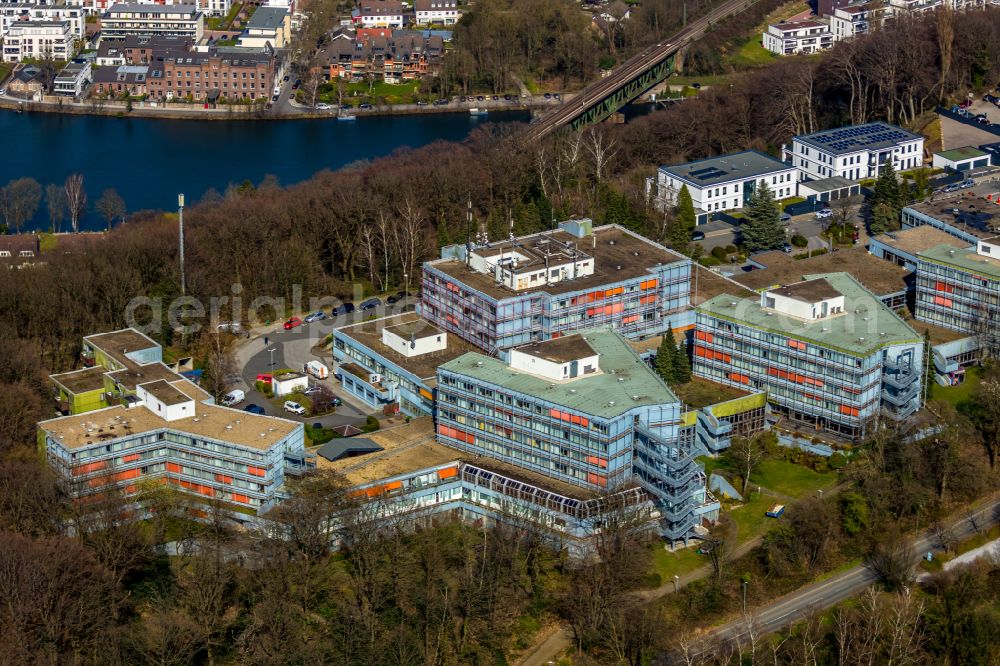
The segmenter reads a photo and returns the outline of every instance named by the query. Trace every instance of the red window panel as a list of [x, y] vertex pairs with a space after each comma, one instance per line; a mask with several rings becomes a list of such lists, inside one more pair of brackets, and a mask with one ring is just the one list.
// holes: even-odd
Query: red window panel
[[941, 291], [947, 293], [954, 293], [954, 286], [947, 283], [940, 281], [935, 282], [934, 290]]
[[596, 485], [600, 487], [607, 487], [607, 479], [605, 476], [594, 473], [588, 473], [587, 479], [590, 484]]
[[952, 299], [940, 296], [935, 296], [933, 300], [936, 305], [947, 307], [953, 307], [953, 301]]
[[140, 459], [140, 454], [131, 454], [123, 457], [122, 460], [123, 463], [127, 463], [136, 461]]
[[738, 382], [742, 384], [749, 384], [751, 380], [749, 376], [738, 373], [732, 372], [727, 375], [730, 380]]
[[229, 484], [233, 484], [233, 477], [222, 474], [217, 473], [215, 476], [215, 480], [220, 483]]
[[655, 303], [657, 298], [655, 294], [644, 296], [640, 298], [640, 304], [646, 304]]
[[631, 315], [623, 318], [622, 321], [622, 325], [628, 325], [636, 322], [640, 319], [638, 315]]
[[255, 476], [262, 477], [266, 475], [266, 470], [262, 468], [248, 465], [247, 470], [248, 474]]
[[77, 466], [73, 468], [73, 475], [75, 476], [87, 474], [100, 470], [105, 469], [107, 465], [107, 461], [100, 461]]
[[698, 330], [694, 332], [695, 339], [704, 341], [710, 343], [714, 342], [714, 335], [709, 332]]
[[232, 493], [232, 499], [233, 501], [245, 504], [249, 504], [250, 502], [249, 497], [243, 494]]
[[182, 471], [182, 466], [176, 463], [168, 462], [166, 465], [166, 469], [168, 472], [181, 473]]
[[606, 469], [608, 464], [608, 460], [595, 456], [589, 456], [585, 459], [589, 464], [598, 466]]
[[134, 469], [127, 470], [117, 473], [114, 478], [118, 481], [133, 479], [138, 478], [141, 474], [139, 467]]

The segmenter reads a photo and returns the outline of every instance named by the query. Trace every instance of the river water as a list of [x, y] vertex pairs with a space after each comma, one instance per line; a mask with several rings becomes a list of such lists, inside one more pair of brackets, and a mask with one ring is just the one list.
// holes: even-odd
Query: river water
[[[184, 192], [189, 203], [195, 202], [211, 187], [222, 193], [229, 184], [248, 180], [257, 184], [268, 174], [276, 176], [283, 186], [303, 181], [319, 171], [388, 155], [400, 147], [416, 148], [439, 140], [459, 141], [484, 120], [457, 113], [362, 117], [351, 123], [331, 119], [275, 121], [206, 121], [86, 116], [0, 111], [0, 185], [24, 176], [35, 178], [43, 187], [49, 183], [64, 183], [70, 173], [82, 173], [90, 204], [81, 228], [96, 229], [104, 226], [92, 206], [105, 188], [114, 187], [124, 199], [129, 210], [175, 208], [178, 193]], [[490, 112], [488, 122], [528, 121], [528, 111]], [[49, 222], [43, 201], [33, 223], [25, 228], [45, 229]]]

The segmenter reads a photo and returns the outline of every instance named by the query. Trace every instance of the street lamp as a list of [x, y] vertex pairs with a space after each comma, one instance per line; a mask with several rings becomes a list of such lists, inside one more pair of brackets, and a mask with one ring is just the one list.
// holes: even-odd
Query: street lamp
[[747, 591], [748, 581], [745, 577], [741, 582], [742, 583], [743, 601], [743, 613], [746, 614], [747, 600]]
[[269, 366], [273, 372], [274, 363], [273, 358], [273, 356], [276, 348], [273, 347], [267, 350], [268, 351], [270, 355], [270, 361]]
[[674, 590], [675, 594], [678, 592], [679, 580], [679, 575], [673, 575]]

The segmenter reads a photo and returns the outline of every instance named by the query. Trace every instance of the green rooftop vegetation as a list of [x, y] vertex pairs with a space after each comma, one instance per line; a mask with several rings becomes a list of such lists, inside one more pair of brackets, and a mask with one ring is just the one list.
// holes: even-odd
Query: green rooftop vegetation
[[693, 377], [691, 381], [683, 384], [679, 384], [672, 387], [678, 398], [688, 407], [692, 409], [697, 409], [747, 396], [746, 393], [699, 377]]

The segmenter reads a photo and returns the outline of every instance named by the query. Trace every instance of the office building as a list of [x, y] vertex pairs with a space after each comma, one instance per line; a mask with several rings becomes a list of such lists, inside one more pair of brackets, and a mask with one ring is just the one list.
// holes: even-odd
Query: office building
[[658, 208], [665, 210], [677, 205], [678, 196], [683, 186], [687, 187], [697, 212], [711, 212], [742, 209], [753, 195], [756, 189], [766, 184], [777, 200], [797, 195], [797, 170], [790, 165], [757, 151], [747, 151], [739, 153], [693, 161], [683, 164], [660, 167], [655, 178], [655, 201]]
[[873, 255], [903, 268], [910, 273], [916, 272], [918, 265], [918, 255], [927, 250], [941, 244], [945, 244], [953, 248], [968, 248], [970, 244], [953, 235], [929, 225], [920, 225], [886, 233], [869, 238], [868, 251]]
[[969, 190], [961, 190], [957, 193], [922, 202], [910, 204], [901, 210], [901, 225], [903, 230], [925, 226], [929, 226], [947, 233], [962, 241], [968, 246], [976, 245], [979, 241], [989, 239], [1000, 233], [1000, 205], [993, 201], [993, 197], [1000, 198], [1000, 189], [987, 193], [985, 197], [976, 191], [990, 187], [985, 186]]
[[590, 219], [561, 222], [558, 230], [492, 243], [486, 242], [442, 248], [442, 259], [424, 263], [420, 314], [440, 329], [465, 340], [490, 354], [513, 346], [554, 338], [586, 328], [610, 325], [630, 340], [662, 334], [671, 324], [676, 330], [688, 325], [689, 313], [691, 262], [686, 258], [615, 224], [592, 228]]
[[706, 493], [704, 472], [695, 459], [694, 427], [684, 427], [679, 400], [618, 334], [609, 329], [594, 329], [552, 340], [525, 345], [506, 351], [501, 359], [470, 352], [438, 367], [437, 408], [437, 435], [442, 444], [594, 492], [616, 491], [637, 484], [651, 495], [658, 512], [660, 534], [671, 541], [692, 537], [696, 526], [717, 516], [718, 504]]
[[783, 147], [783, 158], [812, 180], [839, 177], [854, 181], [878, 177], [883, 165], [889, 159], [897, 172], [917, 168], [922, 165], [924, 137], [883, 122], [872, 122], [861, 125], [844, 127], [793, 137], [792, 145]]
[[851, 439], [863, 437], [870, 419], [882, 414], [899, 420], [914, 414], [922, 405], [923, 338], [847, 272], [805, 276], [803, 281], [764, 291], [757, 299], [721, 294], [698, 306], [693, 355], [694, 374], [726, 385], [766, 391], [773, 411], [787, 418], [799, 429], [807, 428]]

